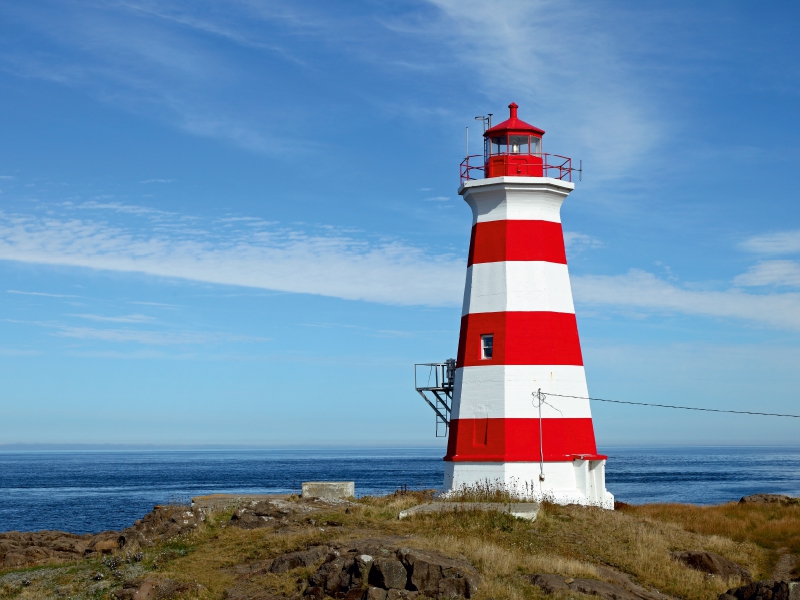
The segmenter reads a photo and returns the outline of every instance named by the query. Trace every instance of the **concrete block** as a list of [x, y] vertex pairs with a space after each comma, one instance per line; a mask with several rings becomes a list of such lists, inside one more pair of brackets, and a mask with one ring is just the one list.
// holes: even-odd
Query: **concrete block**
[[355, 496], [355, 486], [354, 482], [302, 482], [302, 497], [307, 498], [314, 497], [326, 500], [341, 499]]
[[402, 519], [415, 515], [436, 512], [452, 512], [476, 510], [485, 511], [495, 511], [510, 514], [517, 518], [532, 521], [536, 519], [540, 506], [539, 502], [523, 503], [508, 503], [468, 502], [432, 502], [410, 508], [399, 513], [399, 518]]

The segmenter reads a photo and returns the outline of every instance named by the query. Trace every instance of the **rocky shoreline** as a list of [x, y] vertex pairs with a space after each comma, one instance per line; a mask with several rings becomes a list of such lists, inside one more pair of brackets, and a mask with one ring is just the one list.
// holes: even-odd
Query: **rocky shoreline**
[[[170, 598], [223, 598], [231, 600], [281, 599], [308, 600], [401, 600], [462, 598], [480, 600], [486, 597], [486, 559], [473, 560], [459, 552], [426, 547], [415, 524], [468, 518], [522, 532], [533, 523], [501, 511], [484, 511], [463, 508], [438, 514], [422, 511], [410, 518], [408, 509], [430, 499], [420, 494], [412, 503], [396, 500], [389, 514], [373, 516], [387, 525], [366, 527], [358, 516], [368, 514], [363, 502], [286, 496], [235, 497], [211, 496], [187, 506], [158, 506], [127, 529], [82, 535], [53, 531], [0, 533], [0, 598], [94, 597], [121, 600], [152, 600]], [[645, 581], [606, 559], [584, 568], [592, 577], [540, 570], [519, 574], [537, 595], [563, 597], [593, 596], [607, 600], [669, 600], [682, 597], [648, 586]], [[788, 576], [781, 580], [756, 578], [750, 569], [714, 551], [686, 549], [673, 551], [663, 559], [683, 565], [685, 569], [703, 574], [706, 582], [731, 582], [737, 584], [709, 597], [721, 600], [800, 600], [800, 578]], [[224, 538], [267, 548], [268, 557], [251, 560], [222, 560], [219, 574], [229, 582], [219, 596], [210, 584], [186, 578], [176, 566], [181, 559]], [[799, 500], [785, 496], [761, 494], [742, 498], [739, 505], [794, 510]], [[551, 507], [549, 519], [599, 519], [605, 511], [580, 507]], [[388, 530], [410, 526], [418, 534], [398, 535]], [[66, 575], [71, 569], [80, 573], [78, 585]], [[546, 523], [528, 531], [547, 533], [550, 524]]]
[[17, 532], [0, 533], [0, 568], [9, 569], [75, 561], [80, 559], [121, 553], [135, 561], [141, 549], [153, 546], [168, 539], [183, 535], [192, 530], [206, 519], [202, 509], [157, 506], [132, 526], [121, 531], [105, 531], [100, 533], [80, 535], [59, 531]]

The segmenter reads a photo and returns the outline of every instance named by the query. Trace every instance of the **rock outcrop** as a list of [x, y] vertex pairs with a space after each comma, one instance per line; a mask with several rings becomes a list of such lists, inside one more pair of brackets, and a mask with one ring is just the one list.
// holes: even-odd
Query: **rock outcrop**
[[677, 599], [657, 591], [651, 591], [635, 583], [625, 574], [609, 567], [599, 566], [597, 570], [600, 576], [611, 580], [611, 582], [585, 578], [575, 578], [554, 574], [536, 574], [529, 576], [529, 580], [548, 594], [574, 592], [598, 596], [604, 600], [677, 600]]
[[[315, 520], [309, 516], [317, 511], [328, 509], [332, 505], [350, 504], [348, 500], [328, 500], [317, 498], [302, 498], [291, 501], [280, 498], [273, 498], [268, 500], [245, 500], [232, 514], [229, 525], [249, 529], [280, 526], [299, 516], [308, 515], [306, 522], [310, 524], [317, 524]], [[318, 524], [323, 526], [340, 526], [341, 522], [325, 521]]]
[[230, 520], [230, 524], [246, 529], [253, 529], [267, 526], [277, 521], [283, 521], [288, 516], [293, 513], [292, 507], [282, 506], [288, 504], [284, 502], [281, 503], [273, 501], [261, 501], [250, 503], [240, 507], [233, 513]]
[[14, 568], [79, 560], [83, 557], [109, 554], [121, 551], [132, 556], [136, 554], [139, 549], [170, 538], [182, 535], [195, 528], [206, 518], [202, 511], [182, 507], [168, 506], [157, 506], [142, 519], [136, 521], [132, 527], [119, 531], [108, 531], [95, 534], [80, 535], [56, 531], [24, 532], [14, 532], [0, 533], [0, 568]]
[[180, 583], [167, 578], [141, 577], [124, 583], [122, 588], [114, 591], [113, 596], [118, 600], [159, 600], [169, 598], [179, 594], [197, 589], [200, 586]]
[[783, 505], [796, 504], [800, 504], [800, 498], [797, 498], [781, 494], [771, 494], [763, 493], [761, 494], [755, 494], [742, 497], [739, 502], [741, 504], [778, 504]]
[[269, 568], [269, 572], [276, 573], [284, 573], [295, 568], [312, 566], [319, 563], [331, 553], [331, 549], [326, 546], [315, 546], [303, 551], [299, 551], [290, 553], [277, 557], [272, 563]]
[[751, 573], [746, 569], [737, 563], [715, 553], [703, 551], [684, 551], [682, 552], [673, 552], [672, 556], [687, 566], [696, 570], [726, 579], [737, 577], [748, 583], [752, 578]]
[[769, 580], [753, 582], [730, 590], [719, 596], [719, 600], [800, 600], [800, 582], [793, 582]]
[[[303, 593], [307, 600], [321, 600], [326, 597], [348, 600], [412, 600], [420, 596], [435, 598], [473, 598], [483, 577], [468, 563], [460, 558], [453, 558], [437, 552], [399, 547], [377, 540], [366, 540], [351, 545], [347, 548], [329, 548], [323, 563], [309, 580], [309, 584]], [[298, 552], [274, 560], [273, 566], [299, 560]], [[314, 557], [321, 555], [321, 549], [314, 553]], [[311, 556], [306, 554], [303, 560], [308, 560]]]
[[571, 591], [589, 595], [596, 595], [606, 600], [642, 600], [641, 596], [637, 595], [618, 584], [592, 579], [566, 577], [554, 574], [536, 574], [531, 577], [531, 582], [544, 590], [548, 594]]

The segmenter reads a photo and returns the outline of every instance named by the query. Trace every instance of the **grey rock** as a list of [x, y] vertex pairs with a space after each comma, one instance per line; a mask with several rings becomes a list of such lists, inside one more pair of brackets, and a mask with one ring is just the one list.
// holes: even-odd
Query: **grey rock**
[[372, 586], [368, 587], [365, 595], [363, 600], [387, 600], [387, 591], [378, 587]]
[[715, 553], [703, 551], [684, 551], [682, 552], [673, 552], [672, 556], [687, 566], [696, 570], [718, 576], [724, 579], [729, 579], [733, 577], [738, 577], [745, 581], [749, 582], [752, 578], [749, 571], [737, 563]]
[[346, 592], [342, 597], [345, 600], [362, 600], [365, 595], [365, 590], [360, 587], [354, 587]]
[[554, 574], [537, 574], [530, 577], [532, 583], [543, 589], [547, 594], [572, 591], [588, 595], [595, 595], [607, 600], [646, 600], [650, 595], [640, 595], [624, 587], [620, 584], [591, 579], [577, 578], [569, 578]]
[[352, 555], [343, 555], [323, 564], [314, 576], [312, 576], [311, 583], [323, 587], [326, 593], [333, 595], [337, 593], [345, 593], [353, 587], [361, 587], [361, 574]]
[[118, 600], [154, 600], [171, 597], [175, 594], [188, 591], [196, 588], [196, 586], [182, 584], [170, 579], [162, 578], [147, 577], [145, 578], [139, 578], [125, 582], [121, 588], [113, 592], [114, 597]]
[[636, 583], [626, 574], [608, 566], [598, 565], [596, 569], [599, 575], [603, 578], [619, 585], [631, 592], [643, 600], [678, 600], [678, 599], [655, 590], [650, 590]]
[[321, 600], [325, 597], [325, 593], [323, 588], [318, 586], [311, 586], [306, 588], [304, 592], [304, 597], [310, 600]]
[[337, 550], [329, 550], [326, 560], [310, 578], [304, 595], [316, 600], [321, 593], [333, 598], [349, 600], [412, 600], [421, 595], [436, 598], [474, 597], [482, 577], [468, 562], [435, 552], [405, 548], [399, 549], [379, 540], [366, 540], [351, 545], [350, 550], [337, 556]]
[[444, 578], [439, 581], [437, 598], [469, 598], [474, 591], [470, 589], [468, 578]]
[[243, 529], [254, 529], [264, 527], [269, 524], [269, 518], [258, 516], [250, 510], [246, 508], [239, 508], [231, 515], [230, 524], [237, 526]]
[[800, 498], [797, 498], [781, 494], [769, 494], [764, 493], [760, 494], [755, 494], [742, 497], [739, 502], [741, 504], [746, 504], [750, 503], [759, 504], [782, 504], [780, 505], [796, 504], [800, 503]]
[[414, 600], [419, 597], [420, 593], [415, 591], [401, 590], [392, 589], [387, 591], [387, 600]]
[[397, 589], [406, 589], [408, 581], [408, 574], [406, 568], [400, 561], [395, 558], [379, 558], [375, 560], [369, 573], [369, 583], [375, 586], [386, 590], [394, 588]]
[[409, 588], [414, 591], [418, 591], [429, 597], [439, 597], [439, 582], [446, 578], [465, 578], [466, 599], [472, 597], [482, 579], [475, 569], [465, 561], [448, 557], [438, 553], [413, 549], [399, 549], [398, 557], [406, 568], [409, 574]]
[[21, 567], [28, 564], [28, 558], [24, 552], [16, 551], [6, 553], [2, 563], [3, 568], [8, 568]]
[[276, 558], [268, 570], [273, 573], [284, 573], [290, 570], [301, 567], [309, 567], [322, 561], [329, 553], [331, 549], [326, 546], [316, 546], [303, 551], [299, 551], [285, 554]]
[[268, 501], [262, 501], [257, 503], [250, 509], [252, 513], [259, 517], [269, 517], [279, 519], [287, 516], [290, 512], [280, 509], [275, 503]]
[[792, 582], [768, 580], [763, 580], [746, 584], [737, 588], [729, 589], [726, 593], [719, 596], [720, 600], [762, 600], [795, 600], [800, 597], [800, 586], [796, 582]]

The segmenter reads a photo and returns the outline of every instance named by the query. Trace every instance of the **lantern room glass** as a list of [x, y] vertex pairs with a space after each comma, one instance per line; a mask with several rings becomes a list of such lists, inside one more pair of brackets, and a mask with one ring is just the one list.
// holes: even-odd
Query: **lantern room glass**
[[511, 154], [529, 154], [528, 148], [529, 144], [529, 136], [525, 135], [509, 135], [509, 150]]
[[491, 154], [505, 154], [507, 151], [506, 136], [500, 137], [491, 137]]
[[495, 136], [487, 140], [488, 151], [490, 155], [516, 154], [542, 156], [542, 139], [536, 136], [520, 135], [509, 135], [507, 136]]

